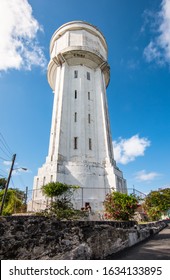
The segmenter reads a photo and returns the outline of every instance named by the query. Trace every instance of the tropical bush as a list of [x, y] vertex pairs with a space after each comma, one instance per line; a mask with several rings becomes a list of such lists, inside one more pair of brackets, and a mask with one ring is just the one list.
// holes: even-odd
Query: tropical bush
[[67, 196], [72, 195], [75, 190], [79, 188], [79, 186], [64, 184], [66, 183], [56, 182], [51, 182], [47, 184], [43, 186], [42, 185], [42, 190], [43, 194], [44, 194], [49, 197], [58, 197], [62, 195]]
[[162, 214], [166, 213], [170, 208], [170, 188], [166, 188], [158, 191], [151, 191], [147, 196], [143, 205], [144, 208], [150, 220], [158, 220], [160, 219]]
[[[17, 189], [8, 189], [6, 196], [4, 205], [2, 215], [12, 215], [10, 214], [21, 212], [26, 210], [26, 207], [24, 202], [25, 196], [24, 192]], [[2, 203], [2, 201], [4, 194], [5, 190], [4, 189], [0, 191], [0, 203]]]
[[149, 221], [156, 221], [160, 219], [161, 219], [161, 213], [159, 209], [159, 207], [152, 207], [147, 210], [147, 215], [149, 219]]
[[6, 178], [0, 178], [0, 189], [3, 190], [4, 189], [7, 182]]
[[106, 198], [104, 202], [105, 212], [105, 217], [106, 219], [119, 220], [123, 220], [127, 221], [131, 219], [133, 216], [137, 207], [138, 207], [138, 202], [137, 198], [133, 195], [130, 195], [118, 192], [112, 191], [111, 193], [106, 195]]
[[50, 216], [56, 216], [59, 220], [64, 219], [77, 219], [85, 214], [81, 211], [79, 210], [75, 210], [71, 201], [74, 191], [78, 189], [79, 187], [80, 186], [69, 185], [59, 182], [52, 182], [42, 187], [42, 191], [46, 196], [51, 198], [51, 202], [49, 206], [49, 208], [44, 211], [44, 214]]

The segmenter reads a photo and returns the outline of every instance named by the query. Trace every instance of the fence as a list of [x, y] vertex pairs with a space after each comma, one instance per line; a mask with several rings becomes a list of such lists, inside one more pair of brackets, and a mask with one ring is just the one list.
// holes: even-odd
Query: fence
[[[104, 188], [93, 188], [79, 187], [81, 188], [75, 190], [71, 199], [75, 209], [80, 209], [85, 206], [86, 203], [89, 203], [91, 206], [93, 211], [97, 211], [103, 209], [103, 203], [105, 196], [113, 190], [109, 188], [108, 189]], [[42, 191], [41, 189], [38, 189], [34, 190], [28, 190], [27, 195], [27, 203], [28, 206], [26, 211], [33, 212], [44, 210], [48, 208], [51, 202], [51, 198], [46, 198], [48, 197], [43, 196]], [[143, 201], [143, 200], [146, 195], [143, 193], [139, 191], [134, 188], [129, 188], [127, 193], [135, 195], [138, 199], [139, 203]]]
[[[103, 208], [103, 203], [104, 199], [106, 196], [106, 194], [111, 192], [111, 189], [101, 188], [89, 188], [81, 187], [81, 188], [74, 190], [71, 199], [75, 209], [80, 209], [85, 206], [86, 203], [89, 203], [93, 209], [95, 211], [99, 209]], [[41, 189], [37, 189], [35, 190], [28, 190], [28, 198], [27, 202], [28, 207], [28, 211], [33, 212], [46, 209], [50, 205], [51, 201], [51, 199], [44, 196], [43, 197], [42, 191]]]
[[132, 194], [136, 196], [137, 197], [139, 202], [142, 202], [145, 198], [146, 196], [147, 195], [142, 192], [138, 190], [133, 187], [134, 188], [128, 188], [128, 194]]

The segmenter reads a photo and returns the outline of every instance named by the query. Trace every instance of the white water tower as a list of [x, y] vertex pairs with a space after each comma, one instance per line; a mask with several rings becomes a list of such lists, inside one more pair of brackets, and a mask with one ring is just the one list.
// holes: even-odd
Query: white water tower
[[80, 209], [85, 203], [90, 203], [93, 210], [101, 210], [106, 194], [113, 188], [118, 191], [127, 192], [126, 183], [121, 172], [117, 167], [114, 159], [107, 104], [106, 89], [109, 83], [110, 75], [110, 69], [107, 60], [107, 45], [104, 37], [100, 31], [94, 26], [86, 22], [80, 21], [73, 21], [63, 25], [53, 34], [50, 44], [50, 61], [48, 67], [48, 81], [54, 93], [54, 99], [52, 119], [49, 149], [45, 164], [38, 170], [38, 174], [34, 179], [33, 209], [38, 210], [44, 208], [47, 202], [41, 191], [41, 186], [52, 181], [57, 181], [73, 185], [77, 185], [81, 187], [74, 201], [75, 206]]

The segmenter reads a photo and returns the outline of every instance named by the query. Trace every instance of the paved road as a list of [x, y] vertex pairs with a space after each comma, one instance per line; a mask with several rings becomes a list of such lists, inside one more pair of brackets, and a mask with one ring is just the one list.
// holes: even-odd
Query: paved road
[[136, 245], [120, 253], [115, 254], [106, 259], [127, 260], [170, 260], [170, 223], [167, 227], [153, 237], [153, 238]]

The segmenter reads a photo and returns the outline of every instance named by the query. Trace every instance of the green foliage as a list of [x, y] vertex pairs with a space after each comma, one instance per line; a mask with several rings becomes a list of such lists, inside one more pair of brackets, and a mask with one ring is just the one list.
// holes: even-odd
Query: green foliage
[[70, 201], [64, 201], [58, 200], [53, 202], [52, 202], [50, 207], [48, 211], [46, 209], [46, 215], [49, 216], [54, 216], [58, 218], [56, 219], [63, 220], [73, 220], [78, 219], [87, 215], [83, 212], [79, 210], [74, 209], [73, 206]]
[[49, 197], [57, 197], [63, 195], [64, 193], [73, 191], [79, 188], [78, 186], [68, 185], [63, 183], [57, 182], [52, 182], [48, 183], [49, 184], [43, 186], [42, 189], [43, 194], [44, 194]]
[[147, 210], [147, 214], [149, 218], [149, 220], [154, 221], [156, 221], [160, 219], [161, 217], [161, 213], [159, 209], [159, 207], [152, 207]]
[[148, 215], [151, 220], [156, 220], [160, 219], [162, 213], [163, 213], [170, 209], [170, 188], [166, 188], [158, 191], [151, 191], [147, 196], [144, 203], [144, 208], [146, 211]]
[[0, 178], [0, 188], [2, 191], [5, 187], [7, 180], [4, 178]]
[[[16, 212], [16, 213], [19, 212], [23, 211], [25, 204], [24, 206], [23, 200], [24, 196], [24, 192], [21, 191], [17, 189], [9, 189], [7, 192], [5, 201], [3, 210], [2, 215], [10, 215]], [[0, 193], [0, 202], [2, 202], [2, 199], [4, 194], [4, 190], [1, 190]], [[22, 197], [21, 195], [22, 193]]]
[[126, 221], [130, 220], [133, 216], [136, 209], [138, 205], [138, 201], [136, 197], [134, 195], [130, 195], [114, 191], [109, 194], [106, 195], [106, 198], [104, 202], [105, 212], [105, 217], [109, 219], [120, 220], [126, 220]]
[[51, 197], [51, 203], [49, 207], [49, 208], [44, 211], [44, 214], [50, 216], [56, 216], [59, 220], [62, 219], [77, 219], [84, 214], [80, 211], [73, 208], [73, 204], [71, 202], [71, 198], [73, 194], [74, 191], [79, 188], [78, 186], [68, 185], [63, 183], [57, 182], [52, 182], [42, 187], [42, 191], [46, 196]]

